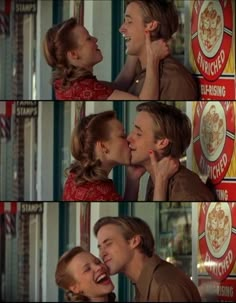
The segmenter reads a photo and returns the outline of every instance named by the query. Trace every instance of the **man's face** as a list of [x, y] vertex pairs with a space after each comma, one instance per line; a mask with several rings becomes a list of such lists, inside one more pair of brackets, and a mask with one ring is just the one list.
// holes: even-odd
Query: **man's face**
[[131, 246], [129, 241], [126, 240], [122, 234], [121, 228], [119, 226], [112, 224], [103, 225], [99, 230], [97, 234], [99, 253], [100, 256], [106, 265], [109, 269], [109, 273], [112, 275], [121, 272], [125, 273], [128, 266], [133, 256], [134, 250]]
[[131, 164], [136, 165], [141, 165], [147, 169], [150, 165], [150, 161], [149, 150], [156, 150], [155, 144], [154, 133], [154, 123], [152, 118], [150, 114], [144, 111], [140, 111], [137, 115], [134, 122], [134, 127], [127, 139], [129, 143], [129, 146], [131, 150]]
[[126, 53], [130, 55], [141, 56], [145, 51], [145, 25], [143, 21], [142, 9], [141, 8], [138, 3], [133, 2], [128, 5], [125, 12], [125, 18], [124, 22], [119, 29], [120, 33], [124, 35], [126, 42]]

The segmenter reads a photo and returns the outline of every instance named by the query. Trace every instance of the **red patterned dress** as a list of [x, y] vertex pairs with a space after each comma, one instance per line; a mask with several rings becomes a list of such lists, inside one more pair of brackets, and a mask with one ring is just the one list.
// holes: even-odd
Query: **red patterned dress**
[[80, 100], [84, 101], [89, 100], [105, 100], [111, 95], [114, 90], [113, 88], [97, 80], [95, 76], [91, 77], [88, 77], [74, 81], [70, 87], [68, 89], [64, 90], [60, 87], [62, 87], [62, 80], [59, 79], [54, 81], [54, 88], [55, 92], [56, 100]]
[[82, 184], [78, 185], [75, 183], [74, 178], [74, 174], [70, 174], [67, 179], [65, 183], [63, 195], [63, 201], [86, 201], [90, 202], [103, 201], [123, 201], [122, 197], [118, 194], [115, 188], [114, 184], [112, 180], [102, 181], [86, 182]]

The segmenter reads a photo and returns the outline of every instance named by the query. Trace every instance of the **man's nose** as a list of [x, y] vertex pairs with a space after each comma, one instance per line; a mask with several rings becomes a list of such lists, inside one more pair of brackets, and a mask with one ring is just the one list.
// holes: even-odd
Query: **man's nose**
[[106, 252], [104, 248], [100, 248], [99, 255], [102, 260], [104, 260], [105, 256], [106, 256]]
[[126, 29], [124, 25], [124, 23], [120, 26], [119, 31], [121, 34], [125, 34]]

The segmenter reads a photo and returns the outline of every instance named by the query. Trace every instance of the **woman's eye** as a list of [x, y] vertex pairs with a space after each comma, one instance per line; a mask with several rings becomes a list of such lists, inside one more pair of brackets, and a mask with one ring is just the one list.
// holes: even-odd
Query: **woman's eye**
[[88, 268], [85, 268], [84, 272], [86, 272], [90, 271], [90, 267], [86, 267]]

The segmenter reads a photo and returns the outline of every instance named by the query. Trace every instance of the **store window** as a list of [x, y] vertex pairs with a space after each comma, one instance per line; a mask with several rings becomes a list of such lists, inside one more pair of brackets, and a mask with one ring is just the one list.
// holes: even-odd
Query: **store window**
[[54, 156], [54, 199], [60, 201], [62, 197], [63, 190], [65, 178], [65, 170], [69, 167], [70, 163], [70, 148], [71, 126], [71, 102], [54, 102], [55, 129]]
[[35, 99], [36, 93], [35, 79], [36, 61], [36, 23], [37, 5], [36, 1], [31, 1], [32, 5], [34, 4], [34, 8], [32, 11], [28, 11], [26, 6], [21, 6], [21, 10], [17, 10], [17, 5], [21, 2], [16, 0], [14, 1], [1, 1], [0, 8], [0, 24], [1, 22], [0, 31], [0, 56], [5, 59], [0, 61], [0, 74], [5, 76], [0, 78], [0, 99], [7, 100], [21, 99], [30, 100]]

